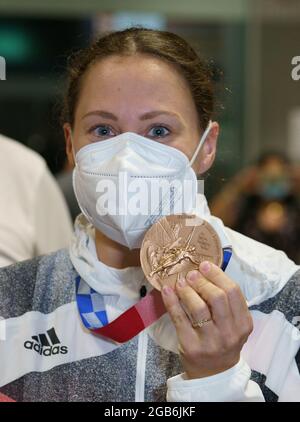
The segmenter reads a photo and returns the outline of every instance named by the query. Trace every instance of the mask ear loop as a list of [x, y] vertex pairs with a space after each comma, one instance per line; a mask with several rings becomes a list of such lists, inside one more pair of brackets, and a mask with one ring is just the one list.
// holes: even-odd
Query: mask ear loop
[[189, 163], [189, 166], [192, 166], [197, 156], [205, 141], [207, 137], [212, 125], [212, 121], [210, 120], [206, 129], [203, 134], [195, 151]]
[[73, 138], [72, 130], [71, 128], [70, 135], [72, 148], [72, 152], [74, 161], [75, 167], [77, 166], [76, 154], [74, 149], [74, 145]]

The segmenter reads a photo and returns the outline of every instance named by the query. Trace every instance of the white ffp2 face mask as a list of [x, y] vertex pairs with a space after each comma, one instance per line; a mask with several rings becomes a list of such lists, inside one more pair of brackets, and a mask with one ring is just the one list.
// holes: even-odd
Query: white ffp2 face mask
[[131, 249], [140, 247], [146, 230], [156, 221], [163, 216], [178, 213], [190, 213], [195, 207], [197, 188], [197, 178], [192, 165], [208, 134], [211, 126], [211, 121], [201, 138], [190, 162], [186, 155], [177, 149], [133, 133], [127, 132], [112, 138], [84, 146], [77, 153], [75, 157], [75, 168], [73, 174], [73, 186], [78, 203], [82, 212], [92, 225], [113, 240]]

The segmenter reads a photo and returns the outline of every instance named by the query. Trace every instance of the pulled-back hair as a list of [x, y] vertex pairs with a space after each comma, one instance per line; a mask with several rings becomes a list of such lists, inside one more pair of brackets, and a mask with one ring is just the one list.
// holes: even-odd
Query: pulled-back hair
[[198, 114], [200, 126], [203, 130], [207, 125], [213, 114], [215, 104], [212, 79], [210, 69], [189, 44], [179, 36], [170, 32], [134, 27], [125, 30], [112, 32], [103, 36], [98, 39], [90, 46], [78, 51], [69, 58], [67, 74], [68, 82], [67, 88], [63, 104], [63, 108], [61, 118], [62, 123], [68, 122], [73, 126], [75, 112], [79, 97], [83, 78], [89, 68], [100, 60], [113, 55], [128, 56], [138, 54], [146, 54], [163, 60], [174, 66], [177, 70], [184, 78], [190, 88]]

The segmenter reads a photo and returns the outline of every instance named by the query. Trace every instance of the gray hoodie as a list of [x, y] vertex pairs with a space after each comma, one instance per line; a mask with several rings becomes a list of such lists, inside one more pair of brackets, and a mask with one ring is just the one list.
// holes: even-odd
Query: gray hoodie
[[[75, 279], [78, 275], [71, 262], [67, 250], [61, 250], [55, 253], [0, 269], [0, 315], [2, 319], [0, 331], [0, 392], [18, 401], [165, 401], [169, 401], [245, 400], [246, 395], [251, 401], [261, 400], [260, 392], [264, 394], [264, 399], [270, 401], [289, 398], [300, 402], [299, 350], [298, 331], [291, 323], [300, 313], [300, 272], [296, 273], [276, 296], [252, 308], [253, 315], [263, 322], [266, 315], [285, 325], [283, 337], [269, 336], [276, 350], [280, 352], [281, 366], [277, 366], [278, 356], [270, 349], [270, 360], [258, 370], [255, 360], [264, 344], [259, 336], [246, 347], [243, 359], [238, 365], [222, 374], [199, 380], [182, 381], [177, 379], [183, 371], [178, 355], [161, 347], [145, 331], [125, 344], [119, 345], [95, 336], [83, 327], [77, 311], [75, 292]], [[250, 375], [254, 386], [251, 397], [245, 393], [249, 386]], [[268, 325], [260, 323], [260, 331]], [[271, 370], [275, 363], [278, 368]]]

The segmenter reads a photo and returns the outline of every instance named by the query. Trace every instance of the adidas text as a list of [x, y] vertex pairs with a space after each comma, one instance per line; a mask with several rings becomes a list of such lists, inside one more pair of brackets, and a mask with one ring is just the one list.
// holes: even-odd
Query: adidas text
[[32, 341], [26, 341], [24, 344], [25, 349], [34, 350], [39, 354], [45, 356], [50, 356], [60, 354], [67, 354], [68, 350], [67, 346], [56, 346], [44, 347], [39, 344]]

